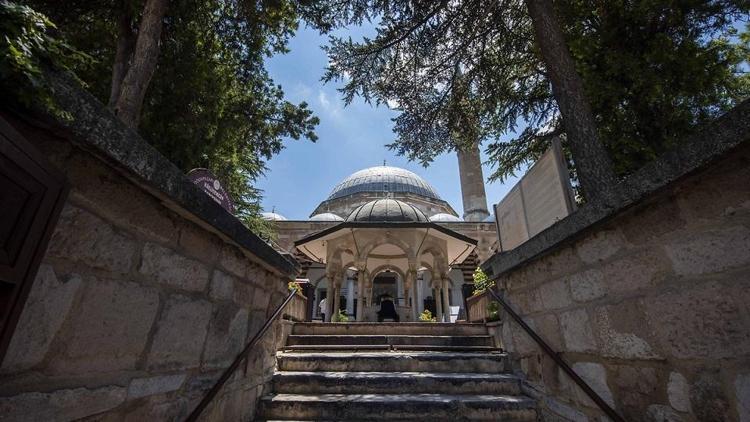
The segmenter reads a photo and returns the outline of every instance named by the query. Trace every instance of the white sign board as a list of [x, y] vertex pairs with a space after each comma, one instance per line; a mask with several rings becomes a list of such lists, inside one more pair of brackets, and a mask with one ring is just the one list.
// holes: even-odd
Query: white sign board
[[562, 152], [559, 140], [555, 139], [550, 147], [501, 201], [494, 206], [501, 251], [506, 251], [516, 247], [574, 211], [575, 207], [566, 164]]

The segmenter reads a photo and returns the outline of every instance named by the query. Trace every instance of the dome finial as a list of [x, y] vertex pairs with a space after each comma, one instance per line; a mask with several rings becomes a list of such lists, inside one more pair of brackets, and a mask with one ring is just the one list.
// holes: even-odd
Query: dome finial
[[383, 165], [385, 168], [386, 164], [386, 159], [384, 159], [383, 161]]

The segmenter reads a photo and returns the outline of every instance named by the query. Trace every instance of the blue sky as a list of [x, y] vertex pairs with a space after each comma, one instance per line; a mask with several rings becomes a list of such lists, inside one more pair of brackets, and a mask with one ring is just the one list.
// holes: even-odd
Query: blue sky
[[[316, 131], [319, 137], [317, 142], [287, 140], [285, 149], [268, 163], [269, 170], [258, 182], [257, 187], [264, 190], [263, 208], [267, 211], [274, 210], [290, 219], [306, 219], [315, 207], [326, 198], [334, 186], [351, 173], [364, 168], [382, 164], [384, 159], [390, 165], [406, 168], [420, 175], [433, 185], [442, 197], [461, 215], [462, 209], [457, 159], [454, 153], [441, 155], [427, 168], [396, 155], [384, 146], [394, 139], [391, 119], [398, 114], [384, 106], [377, 108], [357, 99], [345, 108], [335, 83], [323, 84], [320, 80], [328, 59], [320, 47], [327, 42], [327, 38], [308, 28], [301, 28], [289, 44], [291, 52], [285, 55], [277, 55], [267, 61], [267, 66], [274, 81], [282, 86], [288, 99], [295, 103], [306, 101], [321, 121]], [[503, 183], [486, 184], [489, 204], [498, 202], [516, 182], [514, 178]], [[354, 28], [346, 34], [356, 38], [373, 28]], [[484, 167], [485, 179], [491, 168]]]
[[[264, 190], [263, 208], [267, 211], [274, 210], [290, 219], [307, 219], [310, 213], [330, 192], [337, 183], [353, 172], [368, 167], [382, 164], [384, 159], [390, 165], [406, 168], [422, 176], [462, 215], [462, 208], [456, 153], [441, 155], [427, 168], [396, 155], [384, 146], [394, 139], [391, 119], [397, 113], [385, 107], [376, 108], [357, 100], [345, 108], [334, 83], [324, 85], [320, 80], [327, 62], [326, 56], [320, 48], [328, 39], [303, 26], [289, 44], [290, 54], [273, 56], [266, 63], [274, 82], [283, 86], [287, 99], [295, 103], [306, 101], [321, 121], [316, 131], [319, 137], [317, 142], [287, 140], [285, 149], [268, 163], [269, 169], [264, 177], [260, 178], [256, 186]], [[516, 182], [517, 178], [511, 178], [503, 184], [498, 182], [486, 184], [488, 205], [499, 202]], [[352, 28], [343, 33], [355, 39], [375, 33], [371, 24], [362, 27]], [[744, 26], [745, 20], [733, 23], [738, 30]], [[485, 179], [491, 170], [489, 166], [484, 166]]]

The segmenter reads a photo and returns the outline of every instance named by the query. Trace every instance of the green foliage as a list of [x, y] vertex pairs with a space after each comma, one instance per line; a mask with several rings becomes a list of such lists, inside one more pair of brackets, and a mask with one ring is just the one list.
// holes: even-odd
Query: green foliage
[[473, 273], [474, 287], [473, 295], [478, 295], [484, 293], [487, 289], [495, 286], [495, 282], [489, 279], [482, 269], [478, 267]]
[[44, 78], [42, 69], [46, 66], [51, 66], [62, 71], [66, 71], [73, 67], [87, 66], [91, 61], [91, 57], [73, 48], [64, 41], [51, 35], [51, 31], [57, 28], [47, 17], [25, 6], [3, 0], [0, 4], [0, 31], [3, 35], [0, 39], [0, 85], [3, 91], [11, 94], [4, 100], [16, 102], [26, 107], [37, 106], [60, 118], [70, 118], [54, 105], [51, 88]]
[[331, 320], [333, 322], [349, 322], [349, 320], [348, 316], [339, 309], [336, 312], [332, 317]]
[[567, 32], [571, 51], [576, 58], [578, 70], [585, 82], [586, 92], [596, 116], [601, 138], [606, 144], [619, 174], [628, 174], [675, 145], [699, 128], [750, 95], [747, 73], [739, 71], [743, 61], [750, 59], [750, 44], [745, 41], [729, 42], [738, 33], [731, 23], [738, 18], [747, 20], [750, 3], [743, 1], [715, 1], [709, 2], [640, 0], [631, 2], [619, 0], [603, 3], [591, 0], [566, 0], [559, 5], [559, 14]]
[[[158, 66], [149, 86], [144, 103], [139, 128], [140, 134], [184, 172], [197, 167], [207, 168], [214, 172], [234, 199], [238, 216], [250, 229], [266, 238], [274, 238], [274, 226], [260, 218], [262, 192], [252, 185], [266, 169], [265, 162], [284, 148], [283, 140], [306, 138], [313, 141], [317, 139], [314, 130], [319, 121], [305, 103], [295, 104], [285, 100], [283, 90], [270, 78], [264, 64], [265, 57], [286, 52], [286, 43], [297, 27], [296, 3], [289, 1], [188, 0], [171, 2], [164, 21]], [[107, 103], [116, 48], [118, 9], [108, 2], [40, 0], [28, 0], [36, 7], [49, 14], [72, 44], [100, 59], [93, 67], [74, 69], [100, 100]], [[124, 3], [137, 15], [143, 6], [143, 0], [128, 0]]]
[[[396, 138], [390, 147], [399, 153], [427, 165], [439, 154], [455, 150], [471, 141], [484, 142], [494, 171], [490, 178], [502, 180], [542, 155], [553, 137], [565, 135], [523, 0], [433, 2], [346, 0], [314, 1], [315, 7], [305, 8], [305, 18], [324, 31], [369, 20], [378, 22], [377, 35], [360, 41], [333, 36], [327, 50], [331, 60], [324, 79], [343, 81], [342, 95], [347, 102], [359, 95], [369, 102], [394, 105], [401, 114], [394, 119]], [[621, 0], [564, 0], [554, 2], [600, 130], [619, 175], [627, 174], [681, 140], [724, 111], [750, 95], [750, 78], [746, 72], [750, 49], [747, 35], [736, 36], [732, 22], [746, 21], [750, 5], [746, 0], [705, 1]], [[509, 133], [521, 131], [510, 139]]]
[[487, 312], [487, 317], [486, 321], [489, 322], [494, 321], [498, 321], [500, 318], [500, 307], [499, 303], [495, 301], [491, 301], [487, 306], [486, 308]]
[[301, 290], [301, 289], [298, 283], [294, 281], [290, 281], [289, 283], [288, 281], [288, 290], [291, 291], [300, 292]]
[[425, 309], [418, 317], [419, 321], [426, 322], [436, 322], [436, 319], [432, 314], [430, 310]]

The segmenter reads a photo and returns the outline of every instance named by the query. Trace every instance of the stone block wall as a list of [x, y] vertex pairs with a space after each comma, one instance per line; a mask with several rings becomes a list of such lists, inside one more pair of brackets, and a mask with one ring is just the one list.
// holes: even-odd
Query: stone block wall
[[[21, 130], [69, 179], [72, 189], [51, 240], [0, 370], [0, 421], [135, 420], [183, 420], [286, 296], [288, 283], [295, 275], [278, 269], [181, 207], [160, 191], [138, 184], [136, 176], [66, 140], [19, 124]], [[256, 401], [273, 372], [276, 347], [284, 343], [289, 330], [285, 322], [278, 322], [241, 370], [230, 381], [203, 415], [206, 420], [252, 420]]]
[[[556, 350], [567, 360], [578, 374], [628, 421], [750, 421], [750, 147], [747, 143], [726, 157], [656, 193], [645, 201], [622, 212], [575, 239], [500, 275], [498, 283], [512, 307]], [[506, 320], [497, 330], [504, 346], [514, 355], [527, 378], [528, 392], [540, 398], [548, 420], [598, 421], [603, 414], [515, 322]]]

